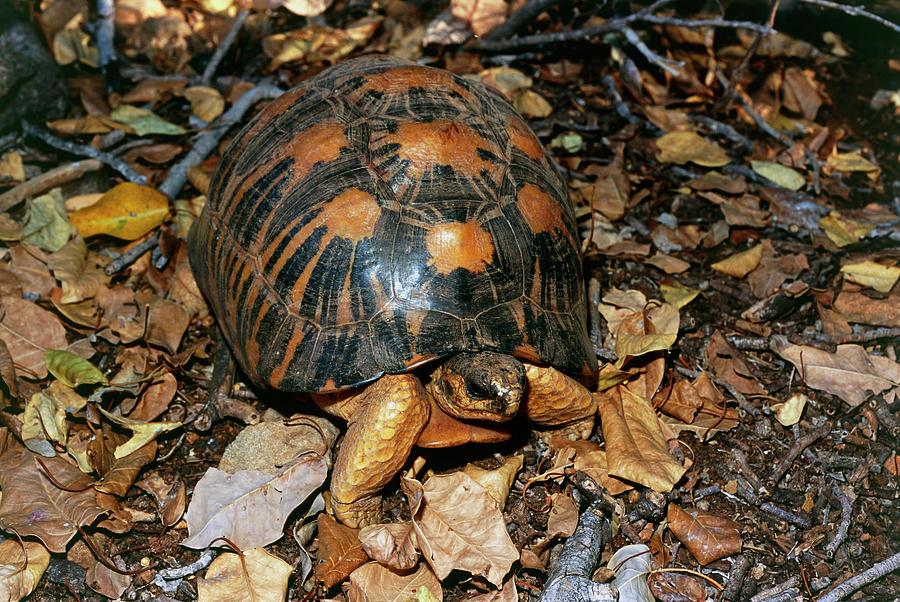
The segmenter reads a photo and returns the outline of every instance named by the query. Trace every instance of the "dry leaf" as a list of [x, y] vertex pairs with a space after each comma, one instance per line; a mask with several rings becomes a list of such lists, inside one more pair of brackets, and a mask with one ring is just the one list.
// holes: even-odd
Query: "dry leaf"
[[50, 555], [47, 549], [38, 542], [28, 541], [22, 542], [16, 539], [8, 539], [0, 543], [0, 600], [12, 602], [25, 599], [32, 593], [49, 565]]
[[630, 544], [620, 548], [612, 555], [607, 563], [607, 567], [615, 572], [615, 587], [619, 594], [619, 599], [637, 602], [648, 602], [652, 599], [647, 584], [646, 576], [655, 568], [653, 558], [648, 547], [643, 544]]
[[706, 349], [707, 363], [717, 378], [733, 386], [739, 391], [747, 395], [766, 395], [765, 391], [757, 381], [753, 373], [744, 359], [743, 354], [732, 346], [718, 330], [710, 338]]
[[661, 492], [668, 492], [686, 471], [669, 453], [667, 442], [651, 404], [620, 385], [606, 392], [598, 394], [602, 429], [606, 443], [607, 461], [610, 475], [639, 483]]
[[771, 405], [777, 419], [783, 426], [791, 426], [798, 423], [808, 400], [807, 396], [801, 393], [793, 394], [786, 402]]
[[324, 513], [320, 513], [317, 518], [319, 546], [314, 571], [316, 581], [324, 585], [326, 590], [342, 582], [357, 568], [364, 564], [368, 558], [357, 535], [358, 531], [338, 523], [331, 517]]
[[842, 266], [840, 271], [844, 274], [845, 278], [856, 283], [873, 288], [878, 291], [884, 293], [890, 292], [900, 277], [900, 267], [883, 265], [868, 260], [859, 263], [849, 264]]
[[[609, 475], [607, 455], [606, 451], [597, 444], [591, 441], [578, 440], [574, 441], [563, 437], [552, 437], [549, 442], [550, 446], [558, 451], [560, 456], [565, 457], [571, 453], [566, 449], [574, 451], [574, 470], [583, 471], [608, 490], [613, 495], [617, 495], [634, 487], [632, 485]], [[599, 394], [595, 393], [594, 396], [599, 398]]]
[[450, 0], [452, 15], [470, 24], [473, 32], [478, 36], [484, 35], [492, 29], [505, 21], [508, 7], [504, 0]]
[[114, 458], [121, 459], [141, 448], [161, 434], [178, 428], [183, 424], [179, 422], [145, 422], [114, 415], [98, 406], [97, 410], [108, 419], [118, 425], [126, 428], [132, 432], [132, 436], [124, 443], [115, 448]]
[[65, 329], [59, 319], [53, 314], [41, 308], [34, 303], [14, 296], [2, 296], [0, 300], [0, 339], [4, 340], [18, 370], [21, 375], [31, 378], [43, 379], [48, 373], [43, 353], [47, 349], [64, 349], [68, 343]]
[[88, 252], [86, 244], [81, 236], [76, 236], [71, 239], [58, 251], [49, 255], [47, 264], [57, 279], [61, 282], [62, 290], [58, 302], [62, 304], [71, 304], [83, 301], [93, 297], [100, 286], [109, 279], [93, 262], [88, 260]]
[[457, 472], [447, 475], [434, 475], [423, 485], [413, 479], [401, 478], [401, 485], [409, 501], [420, 550], [439, 578], [443, 579], [454, 569], [464, 570], [474, 575], [484, 577], [497, 588], [519, 555], [508, 534], [502, 514], [487, 491], [464, 473]]
[[672, 256], [657, 253], [643, 263], [652, 265], [662, 270], [668, 274], [675, 274], [682, 273], [690, 268], [690, 263]]
[[716, 515], [695, 509], [684, 510], [675, 504], [670, 504], [667, 513], [668, 525], [673, 534], [681, 541], [701, 565], [706, 565], [714, 561], [741, 552], [742, 542], [739, 525], [733, 521]]
[[660, 290], [664, 300], [678, 310], [686, 306], [700, 294], [700, 290], [686, 286], [674, 279], [670, 278], [665, 278], [660, 284]]
[[25, 174], [22, 159], [18, 151], [13, 150], [0, 157], [0, 186], [7, 186], [22, 183], [25, 179]]
[[846, 321], [879, 326], [900, 327], [900, 290], [895, 290], [885, 299], [874, 299], [861, 293], [854, 287], [845, 286], [834, 302], [834, 308]]
[[208, 123], [219, 117], [224, 112], [225, 102], [221, 95], [216, 89], [205, 86], [193, 86], [185, 90], [180, 94], [190, 102], [192, 113], [203, 121]]
[[210, 564], [204, 577], [197, 580], [198, 602], [244, 601], [279, 602], [286, 598], [288, 581], [292, 571], [291, 565], [259, 548], [252, 548], [243, 552], [242, 557], [238, 553], [227, 552], [222, 554]]
[[412, 522], [390, 523], [366, 526], [359, 531], [358, 537], [366, 554], [372, 559], [384, 565], [403, 571], [414, 568], [419, 560], [419, 553], [416, 547], [415, 534]]
[[785, 337], [775, 336], [772, 342], [773, 349], [783, 358], [791, 362], [799, 371], [804, 384], [812, 388], [826, 391], [840, 398], [854, 407], [859, 405], [873, 395], [900, 386], [900, 364], [886, 357], [868, 354], [862, 346], [852, 344], [838, 345], [834, 353], [808, 346], [790, 344]]
[[833, 243], [839, 247], [847, 246], [858, 242], [875, 228], [874, 224], [847, 218], [836, 211], [832, 211], [826, 216], [821, 218], [818, 223], [819, 226]]
[[754, 172], [774, 182], [780, 186], [787, 189], [796, 191], [803, 187], [806, 183], [805, 178], [798, 172], [790, 168], [777, 163], [752, 160], [751, 165]]
[[137, 106], [123, 104], [110, 113], [110, 117], [117, 122], [129, 125], [140, 136], [153, 134], [164, 135], [181, 135], [187, 133], [184, 129], [159, 117], [151, 111]]
[[836, 153], [828, 157], [826, 164], [827, 173], [838, 171], [843, 172], [877, 172], [881, 169], [872, 163], [867, 159], [863, 157], [860, 150], [856, 150], [848, 153]]
[[95, 491], [88, 486], [93, 482], [76, 467], [58, 456], [42, 458], [45, 467], [65, 489], [59, 487], [43, 474], [43, 470], [38, 464], [33, 453], [18, 444], [4, 428], [0, 437], [0, 466], [5, 467], [0, 472], [0, 489], [3, 493], [0, 499], [0, 525], [4, 530], [13, 531], [24, 537], [29, 535], [37, 537], [54, 553], [64, 553], [67, 543], [78, 533], [77, 527], [91, 524], [105, 510], [95, 504]]
[[522, 455], [515, 455], [504, 460], [503, 464], [499, 468], [492, 470], [486, 470], [470, 463], [465, 466], [463, 471], [488, 491], [501, 510], [505, 507], [510, 489], [523, 465], [524, 459]]
[[426, 588], [433, 595], [432, 599], [443, 600], [440, 583], [428, 564], [423, 564], [415, 571], [401, 571], [383, 566], [375, 562], [371, 562], [355, 570], [350, 576], [350, 583], [348, 595], [348, 602], [409, 602], [413, 600], [417, 601], [426, 599], [416, 595], [422, 588]]
[[232, 475], [215, 468], [210, 468], [196, 486], [185, 517], [188, 527], [189, 537], [181, 543], [187, 547], [204, 548], [220, 537], [226, 537], [241, 550], [271, 543], [281, 537], [284, 523], [290, 513], [313, 491], [323, 483], [327, 473], [327, 463], [323, 457], [312, 457], [293, 463], [274, 475], [252, 470], [241, 471]]
[[656, 139], [656, 145], [660, 150], [658, 158], [659, 162], [673, 162], [679, 164], [690, 162], [706, 167], [716, 167], [728, 164], [731, 160], [722, 148], [716, 144], [705, 139], [696, 133], [687, 131], [674, 131], [666, 134]]
[[734, 254], [723, 260], [711, 264], [711, 268], [730, 276], [737, 278], [742, 278], [758, 267], [760, 261], [762, 256], [763, 246], [759, 244], [745, 251]]
[[128, 182], [116, 186], [107, 192], [97, 203], [72, 213], [69, 217], [84, 239], [101, 233], [126, 240], [136, 240], [159, 226], [169, 214], [168, 200], [165, 196], [152, 188]]

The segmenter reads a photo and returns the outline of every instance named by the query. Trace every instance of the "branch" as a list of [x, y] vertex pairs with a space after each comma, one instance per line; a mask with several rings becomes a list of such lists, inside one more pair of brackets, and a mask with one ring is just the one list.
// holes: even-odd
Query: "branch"
[[223, 40], [211, 58], [204, 71], [201, 77], [201, 81], [204, 85], [209, 83], [223, 58], [234, 42], [249, 14], [249, 10], [242, 10], [237, 15], [231, 27]]
[[839, 10], [849, 15], [865, 17], [899, 33], [900, 33], [900, 26], [886, 19], [857, 6], [846, 5], [828, 0], [800, 0], [801, 2], [831, 9]]

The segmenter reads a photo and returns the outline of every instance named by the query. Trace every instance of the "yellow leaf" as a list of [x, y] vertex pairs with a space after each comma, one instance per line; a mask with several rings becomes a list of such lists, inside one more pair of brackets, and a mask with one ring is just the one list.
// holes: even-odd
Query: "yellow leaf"
[[883, 265], [868, 260], [859, 263], [846, 265], [841, 267], [841, 271], [848, 280], [870, 287], [882, 293], [889, 293], [900, 277], [900, 267]]
[[127, 182], [118, 185], [110, 190], [95, 204], [71, 213], [70, 219], [84, 239], [101, 233], [126, 240], [134, 240], [143, 236], [161, 224], [169, 213], [168, 200], [164, 195], [152, 188]]
[[677, 309], [684, 307], [700, 294], [700, 290], [688, 287], [673, 279], [667, 277], [660, 285], [660, 290], [665, 301]]
[[130, 439], [116, 448], [114, 452], [114, 458], [119, 459], [127, 456], [157, 437], [157, 435], [179, 428], [182, 424], [181, 422], [146, 422], [130, 419], [112, 414], [98, 406], [99, 411], [107, 418], [117, 424], [130, 430], [134, 433]]
[[737, 278], [742, 278], [758, 266], [762, 257], [763, 245], [760, 244], [746, 251], [740, 252], [711, 265], [712, 269]]
[[22, 183], [25, 179], [25, 174], [21, 156], [17, 151], [13, 150], [3, 155], [0, 159], [0, 185], [8, 185]]
[[804, 186], [806, 182], [804, 177], [796, 171], [790, 168], [774, 162], [756, 161], [751, 161], [751, 166], [753, 171], [783, 187], [794, 191], [798, 190]]
[[777, 419], [783, 426], [791, 426], [799, 422], [801, 416], [809, 397], [801, 393], [797, 393], [790, 398], [785, 402], [771, 405]]
[[660, 151], [658, 159], [662, 162], [671, 162], [682, 164], [689, 162], [708, 167], [719, 167], [727, 164], [731, 161], [723, 149], [716, 144], [705, 139], [694, 132], [676, 131], [664, 135], [656, 140], [656, 144]]
[[552, 106], [540, 95], [530, 90], [524, 90], [515, 99], [515, 106], [518, 111], [525, 116], [541, 118], [549, 116], [552, 112]]
[[182, 94], [191, 104], [192, 113], [205, 122], [211, 122], [222, 114], [225, 106], [225, 102], [220, 93], [216, 90], [212, 88], [204, 86], [195, 86], [185, 90]]
[[866, 222], [859, 221], [844, 217], [838, 211], [831, 211], [828, 216], [822, 217], [819, 221], [819, 226], [833, 243], [839, 247], [847, 246], [860, 241], [863, 237], [868, 235], [874, 229], [874, 225]]
[[869, 160], [863, 157], [860, 150], [856, 150], [848, 153], [837, 153], [828, 157], [826, 164], [827, 168], [833, 171], [852, 172], [870, 172], [879, 171], [879, 167], [870, 162]]

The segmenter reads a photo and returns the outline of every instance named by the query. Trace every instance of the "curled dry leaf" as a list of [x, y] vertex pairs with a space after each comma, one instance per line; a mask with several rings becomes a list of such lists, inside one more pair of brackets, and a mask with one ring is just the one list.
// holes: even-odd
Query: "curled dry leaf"
[[462, 472], [433, 476], [423, 485], [413, 479], [401, 478], [401, 485], [409, 501], [419, 548], [440, 579], [444, 578], [454, 569], [464, 570], [474, 575], [483, 577], [499, 588], [506, 574], [519, 555], [508, 534], [502, 514], [486, 489]]
[[650, 593], [647, 582], [647, 575], [656, 567], [652, 556], [649, 547], [643, 544], [631, 544], [619, 548], [608, 561], [607, 568], [613, 570], [615, 575], [615, 585], [621, 600], [627, 600], [652, 602], [653, 597]]
[[790, 344], [785, 337], [777, 336], [772, 339], [772, 348], [783, 358], [791, 362], [799, 371], [804, 383], [812, 388], [826, 391], [840, 398], [852, 406], [858, 406], [871, 396], [900, 386], [900, 363], [886, 357], [869, 354], [859, 345], [838, 345], [834, 353], [808, 346]]
[[357, 535], [357, 530], [340, 524], [324, 512], [319, 514], [317, 519], [319, 546], [314, 572], [315, 578], [318, 583], [323, 584], [326, 590], [342, 582], [356, 569], [364, 564], [368, 558]]
[[798, 423], [808, 400], [807, 396], [801, 393], [796, 393], [789, 398], [786, 402], [772, 405], [776, 418], [783, 426], [791, 426]]
[[159, 473], [155, 472], [134, 484], [151, 494], [157, 503], [159, 516], [164, 525], [169, 526], [176, 524], [183, 514], [186, 506], [186, 495], [184, 482], [177, 478], [169, 484]]
[[60, 250], [69, 240], [72, 230], [72, 225], [67, 217], [60, 188], [55, 188], [49, 193], [30, 200], [27, 204], [28, 212], [22, 231], [23, 241], [36, 246], [45, 251], [54, 252]]
[[313, 491], [323, 483], [327, 472], [327, 463], [323, 457], [312, 457], [293, 463], [273, 475], [250, 469], [231, 474], [212, 467], [196, 486], [186, 514], [189, 536], [181, 545], [194, 548], [204, 548], [220, 537], [226, 537], [241, 550], [271, 543], [281, 537], [284, 523], [290, 513]]
[[698, 579], [686, 574], [660, 570], [652, 573], [646, 581], [654, 598], [663, 602], [673, 601], [686, 602], [702, 602], [707, 599], [705, 586]]
[[763, 245], [759, 244], [747, 250], [732, 255], [720, 261], [713, 263], [710, 267], [715, 270], [730, 276], [737, 278], [742, 278], [757, 268], [762, 257], [763, 249]]
[[21, 542], [15, 539], [8, 539], [0, 543], [0, 600], [15, 601], [24, 599], [32, 592], [49, 565], [50, 555], [47, 549], [38, 542], [29, 541]]
[[710, 338], [706, 348], [707, 362], [717, 378], [735, 387], [739, 392], [749, 395], [766, 393], [753, 374], [741, 353], [730, 344], [718, 330]]
[[115, 415], [98, 406], [97, 410], [108, 419], [118, 425], [126, 428], [132, 432], [132, 436], [124, 443], [115, 448], [114, 457], [118, 459], [122, 459], [156, 438], [160, 434], [171, 431], [182, 426], [182, 422], [144, 422]]
[[221, 115], [224, 112], [225, 102], [221, 95], [216, 89], [205, 86], [194, 86], [184, 90], [181, 94], [190, 102], [192, 113], [205, 122], [209, 123]]
[[524, 456], [517, 455], [506, 459], [499, 468], [492, 470], [486, 470], [470, 463], [465, 466], [463, 471], [479, 484], [487, 490], [500, 509], [504, 508], [512, 485], [524, 462]]
[[424, 587], [431, 594], [431, 599], [441, 601], [443, 595], [439, 580], [427, 564], [422, 564], [416, 570], [402, 571], [383, 566], [376, 562], [369, 562], [351, 573], [348, 595], [348, 602], [406, 602], [412, 600], [427, 600], [422, 595]]
[[292, 571], [291, 566], [283, 560], [270, 554], [259, 547], [245, 550], [241, 555], [230, 552], [224, 553], [212, 562], [206, 572], [205, 576], [197, 580], [198, 602], [216, 602], [228, 600], [250, 600], [270, 602], [278, 602], [284, 600], [287, 592], [288, 580]]
[[45, 362], [49, 372], [64, 384], [72, 388], [76, 388], [83, 385], [107, 385], [107, 380], [103, 373], [89, 362], [77, 355], [68, 351], [48, 349], [45, 353]]
[[686, 471], [669, 453], [666, 438], [651, 404], [620, 385], [598, 395], [600, 402], [599, 409], [606, 448], [609, 474], [621, 478], [639, 483], [661, 492], [668, 492]]
[[900, 267], [884, 265], [867, 260], [862, 262], [842, 266], [841, 271], [846, 279], [856, 283], [871, 287], [880, 292], [885, 293], [889, 293], [900, 278]]
[[839, 247], [847, 246], [858, 242], [865, 237], [875, 228], [874, 224], [848, 218], [835, 211], [831, 211], [828, 215], [820, 219], [818, 225], [832, 242]]
[[363, 549], [368, 556], [380, 563], [398, 570], [409, 570], [415, 566], [419, 558], [419, 553], [415, 544], [415, 533], [411, 522], [391, 523], [372, 525], [362, 528], [358, 535]]
[[675, 504], [669, 504], [667, 518], [670, 530], [685, 546], [701, 565], [706, 565], [714, 561], [741, 552], [742, 542], [739, 525], [732, 520], [699, 510], [695, 509], [684, 510]]
[[98, 288], [107, 281], [107, 277], [98, 267], [88, 260], [88, 252], [86, 244], [81, 236], [75, 236], [66, 243], [64, 247], [49, 256], [47, 264], [61, 284], [62, 290], [58, 303], [69, 304], [86, 300], [95, 295]]
[[574, 453], [574, 470], [583, 471], [609, 491], [613, 495], [617, 495], [634, 487], [632, 485], [609, 475], [608, 471], [607, 452], [599, 445], [591, 441], [579, 440], [573, 441], [564, 437], [552, 437], [549, 442], [550, 447], [559, 450], [561, 458], [570, 455], [565, 450], [569, 447]]

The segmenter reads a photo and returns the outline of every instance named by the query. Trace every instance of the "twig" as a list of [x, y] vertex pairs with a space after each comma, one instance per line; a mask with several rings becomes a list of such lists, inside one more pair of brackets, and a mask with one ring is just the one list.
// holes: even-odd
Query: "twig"
[[802, 529], [809, 529], [811, 526], [810, 522], [806, 519], [768, 502], [760, 503], [760, 510], [787, 522], [791, 523]]
[[491, 41], [503, 40], [512, 36], [531, 22], [542, 12], [559, 3], [562, 0], [529, 0], [512, 14], [505, 22], [488, 33], [484, 38]]
[[688, 118], [703, 124], [710, 129], [713, 135], [723, 137], [741, 148], [748, 153], [754, 151], [754, 145], [750, 140], [739, 133], [731, 126], [705, 116], [694, 114], [689, 114]]
[[86, 173], [100, 169], [104, 164], [96, 159], [88, 159], [63, 165], [53, 169], [20, 184], [0, 195], [0, 212], [5, 212], [27, 198], [51, 189], [62, 184], [79, 178]]
[[900, 551], [892, 556], [874, 565], [862, 573], [848, 579], [817, 599], [817, 602], [839, 602], [857, 590], [900, 568]]
[[750, 602], [759, 602], [770, 599], [783, 592], [792, 588], [796, 588], [800, 581], [799, 577], [795, 575], [784, 582], [776, 586], [760, 592], [753, 596], [750, 600]]
[[611, 76], [607, 75], [602, 77], [601, 81], [608, 98], [613, 105], [618, 115], [626, 120], [630, 123], [637, 123], [639, 120], [630, 110], [622, 98], [615, 86], [615, 82]]
[[96, 37], [99, 55], [99, 65], [105, 76], [106, 67], [115, 60], [115, 51], [113, 43], [115, 31], [115, 8], [113, 0], [97, 0], [97, 9], [99, 18], [99, 23], [97, 28]]
[[837, 483], [832, 483], [831, 491], [840, 503], [841, 511], [841, 521], [837, 530], [832, 538], [825, 547], [825, 551], [829, 558], [833, 558], [838, 547], [846, 540], [853, 513], [853, 509], [849, 500], [843, 491]]
[[837, 345], [849, 343], [854, 343], [869, 342], [878, 339], [894, 338], [900, 336], [900, 328], [878, 328], [859, 333], [841, 334], [811, 333], [803, 335], [808, 338]]
[[774, 470], [769, 479], [772, 484], [776, 485], [790, 468], [796, 458], [809, 446], [829, 433], [831, 428], [831, 424], [827, 423], [797, 439], [794, 444]]
[[104, 269], [105, 275], [112, 275], [120, 271], [133, 263], [142, 255], [148, 251], [158, 246], [159, 243], [158, 236], [154, 235], [137, 244], [121, 255], [110, 262]]
[[94, 158], [104, 163], [118, 172], [129, 181], [141, 185], [146, 185], [146, 178], [137, 172], [126, 163], [111, 154], [86, 145], [77, 144], [57, 138], [49, 132], [33, 125], [22, 119], [21, 126], [24, 133], [37, 138], [50, 146], [69, 153]]
[[738, 599], [741, 592], [741, 587], [746, 575], [754, 561], [753, 554], [746, 552], [739, 555], [733, 562], [726, 580], [727, 585], [722, 593], [722, 599], [731, 602]]
[[663, 57], [654, 52], [643, 42], [635, 31], [630, 26], [623, 26], [622, 31], [627, 41], [633, 45], [649, 62], [656, 64], [662, 69], [674, 77], [678, 77], [682, 75], [680, 68], [684, 67], [684, 62], [671, 60]]
[[[764, 35], [757, 33], [738, 66], [734, 69], [721, 97], [717, 101], [714, 106], [714, 110], [719, 111], [725, 110], [729, 108], [734, 97], [738, 84], [742, 78], [751, 59], [755, 54]], [[780, 0], [772, 0], [770, 13], [766, 23], [770, 27], [772, 27], [780, 4]]]
[[249, 14], [249, 10], [242, 10], [237, 14], [231, 27], [226, 35], [212, 56], [201, 77], [201, 83], [205, 84], [209, 83], [222, 60], [234, 42]]
[[603, 550], [612, 536], [609, 522], [600, 507], [604, 502], [598, 500], [587, 508], [579, 518], [575, 531], [565, 542], [556, 563], [551, 568], [545, 588], [540, 598], [540, 602], [579, 602], [616, 600], [615, 590], [611, 585], [592, 582], [591, 576]]
[[208, 157], [219, 141], [232, 126], [241, 121], [248, 109], [261, 100], [273, 99], [285, 92], [276, 86], [268, 83], [258, 85], [245, 93], [229, 110], [222, 115], [203, 133], [196, 138], [194, 145], [181, 161], [171, 168], [165, 181], [159, 186], [159, 190], [172, 199], [176, 198], [184, 185], [189, 168], [198, 164]]
[[752, 22], [744, 21], [732, 21], [721, 19], [702, 19], [698, 20], [664, 17], [651, 14], [674, 0], [658, 0], [653, 4], [625, 17], [611, 19], [600, 24], [582, 29], [525, 36], [508, 40], [496, 40], [483, 38], [468, 45], [467, 48], [478, 51], [502, 52], [535, 46], [539, 46], [586, 40], [607, 32], [622, 31], [624, 27], [632, 23], [647, 22], [657, 24], [681, 26], [689, 28], [710, 27], [717, 27], [747, 29], [766, 35], [773, 33], [773, 28]]
[[805, 3], [832, 9], [839, 10], [849, 15], [865, 17], [893, 30], [900, 33], [900, 26], [890, 21], [868, 11], [861, 7], [842, 4], [836, 2], [832, 2], [828, 0], [799, 0]]
[[[786, 134], [777, 130], [764, 121], [754, 109], [751, 100], [745, 93], [736, 88], [736, 93], [743, 106], [745, 111], [750, 115], [756, 125], [764, 132], [777, 140], [786, 147], [792, 146], [793, 142]], [[724, 84], [724, 77], [718, 69], [717, 72], [717, 78]]]

